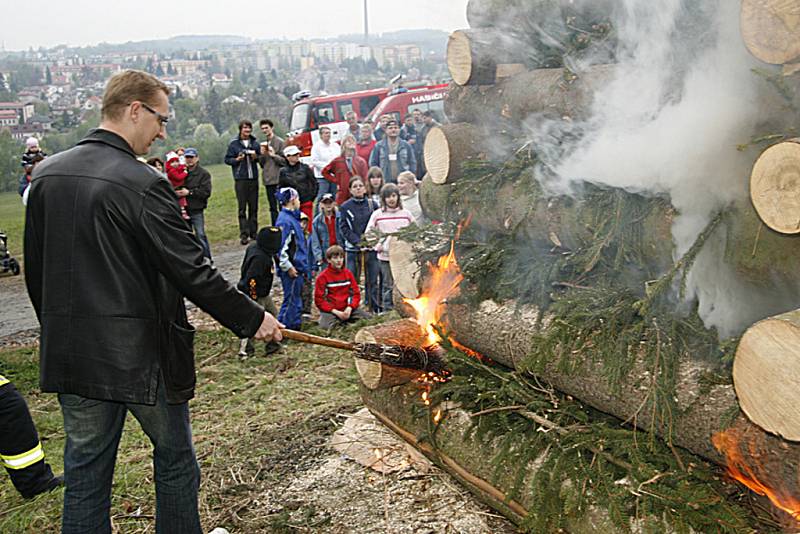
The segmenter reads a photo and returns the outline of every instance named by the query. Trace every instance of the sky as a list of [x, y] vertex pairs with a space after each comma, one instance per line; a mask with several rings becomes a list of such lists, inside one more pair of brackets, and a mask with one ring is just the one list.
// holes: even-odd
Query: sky
[[[363, 0], [329, 0], [230, 2], [215, 0], [139, 0], [132, 3], [115, 0], [41, 0], [35, 3], [35, 24], [9, 23], [4, 26], [0, 39], [6, 50], [20, 50], [64, 44], [76, 46], [167, 38], [178, 35], [195, 34], [240, 35], [257, 39], [284, 38], [322, 38], [363, 31]], [[368, 0], [370, 34], [396, 30], [429, 28], [450, 31], [467, 26], [465, 13], [467, 0]], [[0, 0], [0, 19], [19, 22], [32, 16], [31, 7], [14, 0]]]

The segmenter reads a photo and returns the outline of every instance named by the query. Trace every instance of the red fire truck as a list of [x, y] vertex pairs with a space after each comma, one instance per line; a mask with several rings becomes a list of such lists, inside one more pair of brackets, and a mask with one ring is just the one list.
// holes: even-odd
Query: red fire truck
[[300, 147], [304, 162], [310, 156], [312, 145], [319, 141], [319, 127], [324, 125], [331, 128], [333, 140], [338, 141], [348, 132], [348, 126], [343, 117], [349, 111], [355, 111], [359, 122], [368, 117], [379, 117], [375, 113], [379, 107], [382, 114], [388, 113], [397, 116], [400, 120], [405, 114], [417, 109], [432, 109], [440, 121], [443, 114], [443, 100], [447, 93], [448, 84], [414, 87], [406, 89], [392, 90], [388, 88], [373, 89], [335, 95], [328, 95], [313, 97], [307, 91], [294, 95], [295, 102], [290, 119], [287, 143]]

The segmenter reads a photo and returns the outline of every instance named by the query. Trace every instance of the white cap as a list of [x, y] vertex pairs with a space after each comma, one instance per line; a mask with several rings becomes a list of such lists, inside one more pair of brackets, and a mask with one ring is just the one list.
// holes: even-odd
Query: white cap
[[34, 137], [30, 137], [26, 139], [26, 147], [30, 148], [39, 146], [39, 142], [37, 138]]
[[300, 154], [300, 150], [297, 146], [293, 145], [290, 145], [284, 148], [284, 156], [289, 156], [297, 154]]

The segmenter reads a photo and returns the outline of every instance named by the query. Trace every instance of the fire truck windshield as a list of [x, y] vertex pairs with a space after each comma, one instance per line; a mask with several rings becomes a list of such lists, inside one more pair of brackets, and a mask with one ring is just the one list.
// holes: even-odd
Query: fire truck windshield
[[309, 124], [309, 114], [311, 107], [309, 104], [299, 104], [294, 107], [291, 118], [290, 125], [290, 131], [296, 131], [300, 130], [303, 131], [307, 129]]

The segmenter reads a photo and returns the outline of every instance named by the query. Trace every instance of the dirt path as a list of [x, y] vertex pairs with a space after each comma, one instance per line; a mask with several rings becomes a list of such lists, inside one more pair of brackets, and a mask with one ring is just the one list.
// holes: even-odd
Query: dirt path
[[[38, 323], [32, 306], [27, 294], [24, 281], [24, 274], [17, 276], [0, 276], [0, 294], [3, 304], [0, 308], [0, 348], [32, 343], [38, 336]], [[239, 271], [245, 247], [236, 242], [226, 242], [215, 246], [213, 251], [215, 264], [227, 279], [235, 283], [239, 277]], [[197, 310], [193, 304], [189, 303], [188, 309], [191, 315]]]

